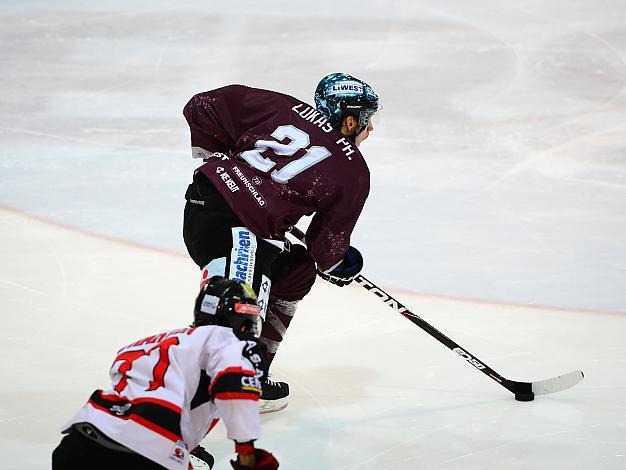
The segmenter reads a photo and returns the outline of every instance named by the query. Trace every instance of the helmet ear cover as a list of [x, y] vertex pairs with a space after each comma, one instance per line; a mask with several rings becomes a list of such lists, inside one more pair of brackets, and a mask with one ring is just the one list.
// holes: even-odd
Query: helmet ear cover
[[340, 107], [344, 112], [342, 119], [349, 115], [354, 117], [358, 123], [358, 127], [356, 133], [357, 134], [367, 127], [370, 119], [375, 114], [378, 109], [378, 103], [368, 99], [368, 98], [362, 96], [350, 101], [345, 100], [340, 103]]

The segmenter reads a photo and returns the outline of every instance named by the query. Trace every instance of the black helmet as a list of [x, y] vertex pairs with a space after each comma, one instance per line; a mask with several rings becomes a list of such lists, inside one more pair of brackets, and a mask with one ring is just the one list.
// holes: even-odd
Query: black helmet
[[331, 125], [336, 129], [340, 129], [345, 115], [352, 115], [357, 119], [359, 124], [357, 134], [366, 127], [371, 116], [380, 108], [378, 96], [368, 84], [346, 73], [332, 73], [323, 78], [319, 83], [315, 92], [315, 100], [317, 109], [325, 115]]
[[248, 284], [218, 276], [213, 276], [202, 288], [196, 300], [194, 312], [194, 326], [213, 325], [223, 326], [232, 328], [235, 333], [251, 333], [255, 336], [259, 337], [261, 323], [260, 308], [257, 304], [257, 298], [253, 290]]

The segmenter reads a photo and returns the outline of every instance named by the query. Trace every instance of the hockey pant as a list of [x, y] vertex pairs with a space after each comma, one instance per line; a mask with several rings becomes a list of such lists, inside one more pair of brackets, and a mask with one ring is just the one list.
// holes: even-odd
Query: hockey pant
[[256, 291], [264, 320], [261, 340], [268, 348], [268, 362], [272, 361], [296, 310], [296, 305], [311, 289], [316, 277], [315, 263], [308, 255], [306, 248], [300, 245], [283, 246], [281, 242], [269, 241], [258, 237], [245, 227], [218, 192], [201, 174], [197, 173], [187, 191], [183, 230], [183, 237], [190, 256], [202, 270], [202, 283], [215, 274], [246, 282]]
[[[127, 469], [140, 470], [157, 470], [166, 468], [149, 459], [127, 449], [125, 451], [115, 450], [89, 439], [76, 431], [70, 431], [52, 453], [52, 470], [82, 470], [86, 469], [95, 470]], [[124, 446], [117, 444], [120, 448]]]

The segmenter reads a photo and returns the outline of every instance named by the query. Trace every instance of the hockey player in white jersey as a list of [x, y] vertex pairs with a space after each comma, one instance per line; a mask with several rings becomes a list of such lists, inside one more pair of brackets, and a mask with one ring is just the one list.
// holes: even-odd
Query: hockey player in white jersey
[[112, 390], [95, 390], [84, 406], [63, 428], [64, 437], [52, 456], [52, 470], [81, 469], [156, 469], [189, 470], [190, 455], [219, 419], [223, 420], [229, 438], [235, 441], [236, 460], [230, 462], [235, 470], [275, 470], [279, 464], [272, 454], [262, 449], [255, 449], [254, 442], [259, 438], [260, 426], [258, 403], [260, 392], [260, 381], [265, 373], [264, 359], [257, 343], [260, 321], [259, 310], [254, 292], [247, 284], [215, 276], [202, 289], [196, 301], [192, 327], [168, 331], [139, 340], [119, 350], [110, 369]]

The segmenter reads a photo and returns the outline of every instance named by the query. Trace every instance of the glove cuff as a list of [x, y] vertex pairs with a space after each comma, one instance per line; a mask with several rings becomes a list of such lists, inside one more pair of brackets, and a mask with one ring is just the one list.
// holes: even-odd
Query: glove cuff
[[255, 449], [253, 441], [243, 443], [235, 442], [235, 449], [236, 453], [243, 455], [251, 455], [255, 453]]

